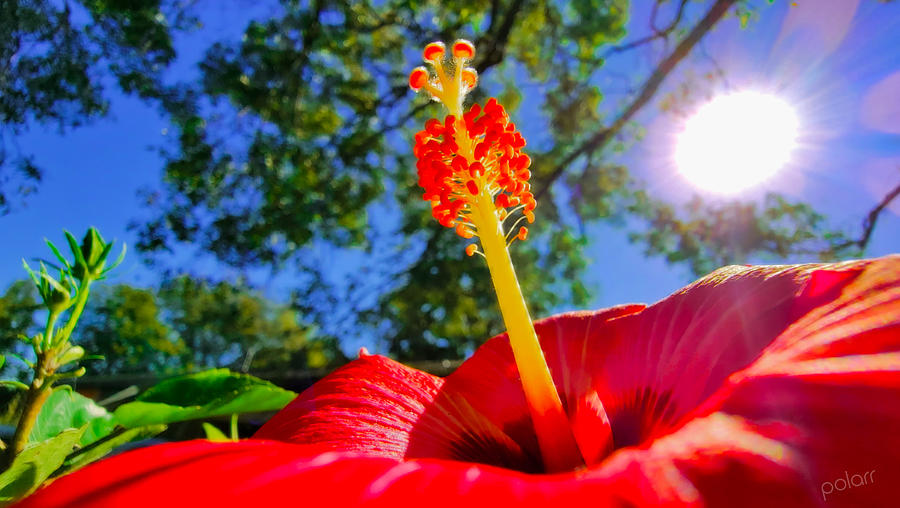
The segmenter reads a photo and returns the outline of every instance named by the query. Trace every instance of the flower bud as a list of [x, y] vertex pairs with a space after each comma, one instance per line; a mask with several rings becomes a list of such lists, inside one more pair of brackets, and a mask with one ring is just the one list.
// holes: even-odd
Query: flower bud
[[102, 266], [105, 262], [106, 254], [109, 254], [106, 250], [106, 244], [99, 233], [96, 228], [91, 227], [86, 233], [81, 244], [81, 249], [82, 255], [88, 267], [93, 271], [98, 271], [102, 270]]
[[75, 255], [76, 261], [73, 266], [72, 273], [77, 279], [83, 280], [86, 275], [96, 278], [102, 276], [107, 259], [112, 247], [112, 243], [106, 243], [96, 228], [91, 227], [86, 233], [79, 247], [71, 234], [67, 232], [66, 236], [71, 249]]
[[64, 353], [58, 357], [57, 363], [61, 366], [70, 363], [80, 360], [85, 354], [85, 350], [80, 346], [70, 346]]

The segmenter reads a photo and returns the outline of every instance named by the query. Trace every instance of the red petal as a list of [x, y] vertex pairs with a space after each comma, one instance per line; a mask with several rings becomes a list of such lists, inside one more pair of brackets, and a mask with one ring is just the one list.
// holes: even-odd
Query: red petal
[[618, 494], [605, 488], [606, 478], [576, 480], [574, 475], [539, 476], [461, 462], [426, 460], [398, 461], [390, 458], [357, 456], [333, 452], [311, 457], [303, 454], [304, 447], [280, 442], [248, 440], [237, 443], [186, 442], [161, 445], [130, 452], [102, 461], [56, 481], [22, 502], [17, 508], [88, 508], [164, 506], [168, 508], [208, 506], [222, 507], [255, 506], [357, 506], [396, 508], [400, 506], [458, 507], [461, 501], [473, 506], [496, 506], [513, 502], [521, 506], [547, 506], [587, 499], [599, 506], [622, 505]]
[[[797, 468], [804, 476], [797, 489], [829, 503], [845, 503], [851, 506], [876, 506], [898, 495], [896, 484], [885, 480], [900, 477], [900, 463], [896, 460], [900, 445], [900, 256], [853, 264], [863, 268], [855, 278], [842, 284], [839, 291], [829, 290], [831, 298], [800, 318], [782, 333], [753, 365], [739, 373], [697, 412], [721, 411], [740, 416], [754, 422], [776, 422], [793, 430], [779, 440], [799, 458]], [[841, 489], [840, 477], [845, 482], [875, 470], [876, 483]], [[835, 277], [829, 271], [812, 278], [816, 282]]]
[[[576, 408], [584, 406], [584, 398], [596, 393], [603, 405], [616, 448], [639, 444], [655, 436], [665, 435], [682, 423], [684, 418], [723, 385], [729, 376], [751, 364], [790, 324], [851, 282], [867, 264], [862, 262], [835, 266], [827, 277], [813, 275], [822, 265], [758, 267], [724, 267], [650, 307], [624, 306], [593, 313], [563, 314], [535, 323], [552, 374], [572, 417]], [[530, 427], [521, 421], [523, 400], [505, 334], [491, 340], [446, 381], [470, 396], [469, 401], [499, 427]], [[595, 444], [580, 443], [586, 455], [600, 457]], [[529, 443], [527, 435], [510, 433], [521, 443]], [[806, 291], [812, 280], [816, 290]], [[607, 426], [598, 418], [598, 428]]]
[[370, 355], [351, 362], [313, 385], [271, 419], [256, 433], [255, 438], [280, 440], [309, 446], [312, 452], [339, 451], [364, 453], [400, 459], [405, 456], [412, 430], [443, 384], [443, 379], [408, 367], [381, 356]]
[[[642, 448], [625, 448], [608, 458], [597, 468], [598, 474], [612, 475], [620, 493], [639, 489], [643, 504], [677, 498], [712, 506], [886, 506], [900, 495], [897, 483], [885, 479], [900, 477], [897, 452], [900, 448], [900, 255], [878, 260], [829, 265], [824, 272], [820, 266], [795, 267], [786, 272], [779, 269], [755, 269], [740, 276], [760, 276], [762, 285], [781, 285], [786, 273], [799, 283], [795, 291], [782, 287], [790, 297], [789, 312], [779, 311], [774, 316], [787, 316], [778, 334], [771, 336], [756, 359], [746, 368], [731, 375], [702, 405], [680, 418], [679, 429], [661, 437], [645, 439]], [[681, 380], [670, 388], [677, 397], [681, 386], [717, 374], [719, 365], [689, 370], [677, 364], [668, 367], [681, 373]], [[695, 351], [697, 357], [709, 353], [732, 366], [745, 356], [719, 356], [719, 346]], [[614, 441], [620, 414], [601, 396], [612, 423]], [[772, 295], [771, 303], [755, 308], [783, 309], [782, 299], [762, 288], [756, 291]], [[644, 319], [653, 306], [639, 316], [626, 316], [611, 328], [633, 319]], [[696, 289], [696, 284], [670, 299], [683, 298]], [[770, 312], [757, 315], [760, 321], [772, 318]], [[697, 317], [704, 319], [706, 306], [700, 306]], [[755, 336], [742, 331], [740, 337], [752, 340]], [[743, 316], [753, 315], [753, 308], [744, 308]], [[641, 477], [650, 488], [642, 488]], [[640, 331], [643, 326], [626, 328]]]
[[[366, 503], [370, 506], [422, 503], [437, 505], [520, 503], [535, 505], [586, 502], [597, 505], [818, 506], [885, 506], [898, 498], [900, 434], [900, 255], [879, 260], [821, 266], [733, 268], [720, 270], [650, 308], [622, 307], [596, 313], [569, 314], [538, 322], [538, 330], [549, 362], [587, 456], [596, 462], [588, 471], [554, 476], [530, 475], [454, 461], [398, 460], [418, 455], [469, 460], [481, 450], [522, 466], [534, 455], [534, 439], [505, 336], [492, 339], [445, 382], [379, 357], [366, 357], [342, 369], [302, 395], [261, 432], [308, 444], [304, 446], [253, 441], [235, 444], [183, 443], [141, 450], [105, 461], [57, 481], [28, 501], [25, 506], [119, 506], [155, 502], [171, 491], [167, 504], [204, 505], [266, 505], [296, 498], [338, 506]], [[360, 450], [371, 456], [355, 458], [333, 452], [309, 458], [308, 452], [321, 449]], [[840, 490], [840, 478], [850, 481], [867, 472], [873, 482]], [[618, 451], [603, 459], [610, 429]], [[622, 448], [623, 435], [641, 446]], [[592, 417], [598, 432], [590, 434]]]
[[[541, 466], [536, 449], [522, 448], [505, 430], [473, 407], [462, 392], [452, 387], [446, 387], [442, 379], [379, 356], [365, 356], [339, 369], [304, 392], [263, 426], [254, 437], [262, 439], [272, 439], [305, 445], [305, 453], [319, 453], [329, 451], [356, 452], [399, 459], [424, 457], [450, 459], [488, 464], [528, 471], [541, 471]], [[525, 415], [524, 425], [531, 427]]]

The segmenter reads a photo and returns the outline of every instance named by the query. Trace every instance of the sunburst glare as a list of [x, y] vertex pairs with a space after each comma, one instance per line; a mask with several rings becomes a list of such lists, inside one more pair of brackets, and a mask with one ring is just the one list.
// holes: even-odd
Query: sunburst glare
[[757, 185], [771, 177], [787, 163], [796, 144], [799, 122], [792, 107], [778, 97], [754, 91], [745, 91], [719, 96], [702, 106], [686, 123], [683, 131], [678, 137], [675, 153], [675, 161], [681, 174], [695, 186], [707, 191], [720, 194], [733, 194]]

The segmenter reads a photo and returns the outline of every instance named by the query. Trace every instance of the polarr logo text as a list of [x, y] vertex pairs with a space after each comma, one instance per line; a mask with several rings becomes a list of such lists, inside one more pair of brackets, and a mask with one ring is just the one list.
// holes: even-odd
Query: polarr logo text
[[827, 500], [827, 495], [836, 491], [843, 491], [849, 488], [853, 488], [868, 485], [874, 483], [874, 477], [875, 469], [863, 474], [855, 474], [851, 476], [846, 470], [845, 477], [836, 479], [832, 482], [824, 482], [821, 486], [821, 492], [824, 500]]

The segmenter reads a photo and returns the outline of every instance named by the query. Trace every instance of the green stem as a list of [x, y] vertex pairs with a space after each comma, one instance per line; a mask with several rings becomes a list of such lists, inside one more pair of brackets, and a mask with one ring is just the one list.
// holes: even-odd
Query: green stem
[[31, 432], [43, 406], [52, 391], [57, 366], [57, 356], [73, 331], [85, 307], [89, 293], [89, 288], [93, 279], [86, 274], [79, 289], [75, 305], [66, 324], [55, 338], [53, 333], [59, 314], [51, 311], [48, 318], [44, 336], [44, 343], [37, 353], [37, 360], [34, 366], [34, 373], [16, 429], [13, 439], [5, 454], [5, 466], [8, 467], [27, 445]]
[[38, 357], [35, 367], [35, 375], [27, 393], [25, 402], [14, 436], [5, 454], [5, 467], [10, 466], [15, 458], [25, 449], [38, 416], [52, 389], [52, 380], [48, 379], [48, 363], [46, 354], [41, 353]]
[[89, 294], [91, 284], [93, 280], [90, 275], [85, 275], [79, 288], [77, 298], [73, 309], [66, 324], [59, 334], [60, 342], [68, 340], [76, 325], [86, 305]]
[[56, 321], [58, 320], [59, 314], [58, 312], [50, 311], [48, 314], [47, 324], [45, 330], [44, 338], [41, 349], [42, 351], [46, 351], [52, 347], [53, 341], [53, 335], [55, 328]]
[[238, 414], [234, 412], [231, 416], [231, 437], [232, 441], [239, 441], [238, 428]]

